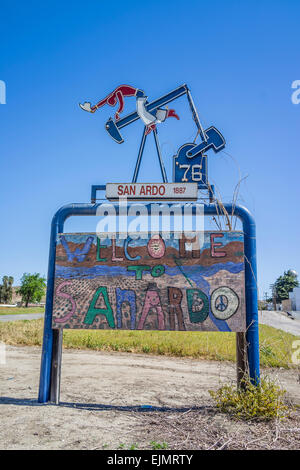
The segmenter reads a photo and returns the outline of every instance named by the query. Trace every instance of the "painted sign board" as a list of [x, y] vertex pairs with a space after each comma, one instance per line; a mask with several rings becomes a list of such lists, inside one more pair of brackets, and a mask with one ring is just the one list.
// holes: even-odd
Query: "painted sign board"
[[244, 250], [243, 232], [198, 232], [191, 238], [176, 238], [180, 234], [172, 233], [170, 238], [164, 239], [159, 235], [145, 235], [138, 239], [127, 238], [121, 239], [115, 235], [87, 233], [77, 234], [59, 234], [56, 247], [54, 298], [52, 328], [159, 330], [204, 331], [245, 331], [246, 325], [245, 313]]
[[197, 200], [198, 194], [198, 187], [196, 183], [107, 183], [106, 188], [106, 198], [109, 200], [116, 200], [123, 197], [133, 200], [157, 200], [161, 199], [168, 200], [186, 200], [188, 201]]

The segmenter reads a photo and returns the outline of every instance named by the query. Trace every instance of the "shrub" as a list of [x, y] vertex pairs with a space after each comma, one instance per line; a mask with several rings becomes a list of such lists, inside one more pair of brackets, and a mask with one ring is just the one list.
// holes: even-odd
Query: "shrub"
[[277, 418], [282, 418], [286, 416], [288, 412], [288, 408], [284, 402], [286, 391], [281, 388], [269, 378], [262, 378], [259, 387], [251, 383], [249, 377], [245, 378], [241, 388], [231, 385], [224, 385], [216, 391], [209, 391], [216, 404], [217, 408], [223, 412], [228, 413], [238, 419], [247, 420], [269, 420]]

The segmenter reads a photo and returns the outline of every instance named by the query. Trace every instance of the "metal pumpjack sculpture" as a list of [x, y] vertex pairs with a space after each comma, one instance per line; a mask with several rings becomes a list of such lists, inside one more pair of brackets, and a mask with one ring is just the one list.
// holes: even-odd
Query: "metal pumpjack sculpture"
[[[145, 125], [134, 172], [132, 182], [136, 183], [138, 176], [142, 157], [147, 136], [153, 131], [162, 176], [163, 182], [167, 183], [167, 176], [163, 162], [158, 138], [157, 125], [164, 122], [169, 117], [179, 118], [174, 109], [162, 108], [169, 103], [186, 94], [193, 118], [202, 141], [198, 144], [194, 143], [187, 143], [181, 146], [176, 154], [173, 158], [174, 162], [173, 178], [174, 182], [197, 182], [200, 189], [208, 189], [211, 193], [211, 186], [208, 186], [207, 171], [207, 158], [203, 153], [212, 148], [217, 153], [225, 147], [225, 140], [221, 133], [213, 126], [205, 130], [203, 129], [189, 89], [185, 84], [161, 97], [149, 103], [143, 90], [127, 85], [122, 85], [118, 87], [110, 94], [93, 106], [88, 102], [79, 105], [83, 110], [93, 113], [98, 109], [105, 105], [114, 106], [118, 105], [114, 120], [110, 117], [105, 125], [107, 131], [114, 141], [120, 144], [125, 142], [119, 130], [140, 119]], [[124, 111], [124, 102], [126, 97], [136, 97], [136, 111], [120, 119], [120, 114]]]

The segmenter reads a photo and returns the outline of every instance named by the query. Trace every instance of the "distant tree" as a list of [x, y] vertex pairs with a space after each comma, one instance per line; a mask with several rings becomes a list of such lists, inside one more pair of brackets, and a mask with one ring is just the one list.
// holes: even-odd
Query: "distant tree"
[[281, 301], [289, 298], [289, 292], [291, 292], [292, 291], [294, 287], [298, 287], [299, 285], [296, 272], [290, 269], [289, 270], [284, 272], [284, 274], [278, 277], [273, 286], [276, 296], [276, 300], [277, 302], [281, 302]]
[[39, 273], [32, 274], [28, 273], [24, 273], [21, 279], [21, 286], [18, 290], [18, 292], [22, 297], [22, 302], [24, 302], [27, 308], [29, 302], [40, 302], [45, 292], [46, 285], [46, 281], [45, 277], [41, 277]]
[[4, 276], [2, 280], [2, 285], [0, 285], [0, 302], [3, 303], [7, 303], [5, 304], [11, 303], [12, 299], [13, 291], [12, 287], [14, 279], [12, 276]]

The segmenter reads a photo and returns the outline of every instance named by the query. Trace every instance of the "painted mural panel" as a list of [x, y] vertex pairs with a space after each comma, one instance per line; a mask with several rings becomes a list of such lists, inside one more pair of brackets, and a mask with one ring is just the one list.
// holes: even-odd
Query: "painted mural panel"
[[191, 238], [177, 238], [176, 234], [171, 234], [171, 238], [165, 239], [160, 235], [148, 236], [137, 239], [130, 238], [122, 239], [103, 233], [100, 238], [94, 233], [76, 234], [62, 234], [58, 237], [56, 251], [55, 287], [53, 314], [53, 328], [164, 330], [197, 331], [245, 331], [244, 245], [242, 232], [225, 232], [205, 232], [195, 235]]

